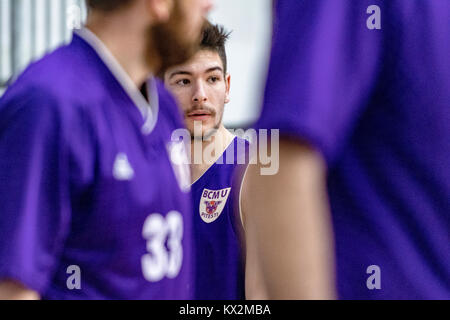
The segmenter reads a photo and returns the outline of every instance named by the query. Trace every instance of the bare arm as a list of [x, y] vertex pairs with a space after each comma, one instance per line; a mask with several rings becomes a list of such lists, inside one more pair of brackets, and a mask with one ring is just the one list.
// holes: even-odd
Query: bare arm
[[248, 299], [335, 299], [333, 236], [326, 192], [326, 168], [321, 156], [310, 148], [293, 142], [284, 141], [280, 142], [280, 172], [273, 176], [262, 176], [258, 166], [251, 165], [243, 182], [242, 199], [243, 220], [245, 228], [246, 254], [246, 290]]
[[39, 294], [31, 290], [27, 289], [23, 286], [15, 282], [11, 281], [4, 281], [0, 283], [0, 300], [39, 300], [40, 298]]

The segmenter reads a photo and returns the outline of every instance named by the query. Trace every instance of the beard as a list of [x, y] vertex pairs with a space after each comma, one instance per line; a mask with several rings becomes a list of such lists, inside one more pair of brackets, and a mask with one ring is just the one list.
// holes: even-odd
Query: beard
[[[200, 46], [201, 35], [200, 30], [196, 39], [189, 39], [184, 32], [187, 19], [186, 14], [181, 7], [179, 1], [175, 1], [173, 11], [170, 18], [167, 22], [151, 26], [148, 31], [148, 44], [146, 56], [147, 64], [152, 65], [154, 74], [161, 77], [165, 71], [171, 67], [182, 64], [186, 62], [195, 55]], [[153, 63], [156, 59], [157, 63]]]
[[200, 136], [197, 136], [193, 134], [195, 133], [191, 133], [191, 140], [194, 141], [207, 141], [213, 136], [217, 133], [221, 126], [221, 124], [219, 123], [212, 128], [208, 130]]
[[197, 107], [193, 108], [185, 113], [185, 117], [190, 113], [199, 109], [202, 109], [207, 111], [211, 113], [211, 115], [215, 120], [214, 126], [204, 132], [202, 132], [200, 136], [196, 135], [195, 134], [195, 130], [191, 132], [191, 140], [204, 141], [206, 141], [216, 134], [216, 133], [220, 128], [222, 124], [224, 113], [222, 108], [222, 111], [218, 114], [213, 108], [209, 108], [209, 107], [204, 106], [200, 108]]

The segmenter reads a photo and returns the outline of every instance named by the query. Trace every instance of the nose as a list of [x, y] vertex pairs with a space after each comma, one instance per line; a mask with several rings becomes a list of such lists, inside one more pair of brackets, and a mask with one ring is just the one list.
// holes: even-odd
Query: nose
[[196, 83], [194, 94], [192, 98], [193, 102], [196, 103], [203, 103], [207, 101], [208, 99], [205, 90], [204, 86], [200, 81]]

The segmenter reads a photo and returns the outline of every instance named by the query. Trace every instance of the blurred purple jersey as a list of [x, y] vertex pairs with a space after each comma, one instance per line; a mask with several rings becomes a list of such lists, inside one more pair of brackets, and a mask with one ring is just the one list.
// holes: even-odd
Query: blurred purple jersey
[[[169, 161], [170, 139], [172, 131], [182, 126], [182, 119], [172, 98], [157, 80], [149, 80], [151, 104], [146, 101], [108, 51], [94, 35], [86, 29], [74, 35], [72, 43], [57, 50], [28, 68], [9, 89], [0, 102], [0, 280], [13, 279], [40, 293], [44, 299], [188, 299], [192, 297], [191, 268], [191, 216], [190, 195], [176, 179], [178, 168]], [[76, 288], [78, 274], [81, 288]], [[81, 274], [73, 273], [78, 268]]]
[[[450, 0], [360, 0], [356, 1], [340, 0], [278, 0], [276, 6], [272, 55], [262, 115], [257, 128], [279, 128], [282, 135], [306, 140], [322, 152], [327, 161], [329, 170], [328, 185], [333, 217], [337, 250], [337, 272], [339, 295], [344, 299], [450, 299]], [[379, 276], [379, 288], [374, 288], [375, 281], [372, 275]], [[371, 5], [378, 5], [381, 20], [376, 21], [378, 12]], [[374, 274], [372, 266], [379, 267], [380, 274]], [[379, 23], [380, 29], [368, 28]]]

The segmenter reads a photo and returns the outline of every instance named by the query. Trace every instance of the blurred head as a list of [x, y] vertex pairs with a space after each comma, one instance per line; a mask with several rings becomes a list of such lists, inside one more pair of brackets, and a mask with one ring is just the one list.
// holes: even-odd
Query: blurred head
[[185, 117], [186, 125], [194, 138], [194, 122], [202, 123], [202, 137], [208, 136], [223, 125], [222, 123], [225, 104], [229, 103], [230, 82], [231, 78], [227, 71], [227, 60], [226, 56], [225, 45], [229, 35], [222, 26], [213, 25], [206, 23], [203, 29], [200, 48], [197, 52], [188, 62], [172, 67], [165, 71], [164, 76], [164, 81], [166, 86], [174, 95], [183, 111]]
[[[145, 30], [145, 38], [146, 45], [145, 59], [156, 75], [163, 70], [186, 61], [197, 51], [202, 27], [205, 22], [206, 15], [212, 7], [213, 0], [87, 0], [87, 4], [90, 11], [106, 16], [133, 15], [133, 23], [140, 26], [142, 25]], [[126, 24], [123, 28], [127, 28]]]

